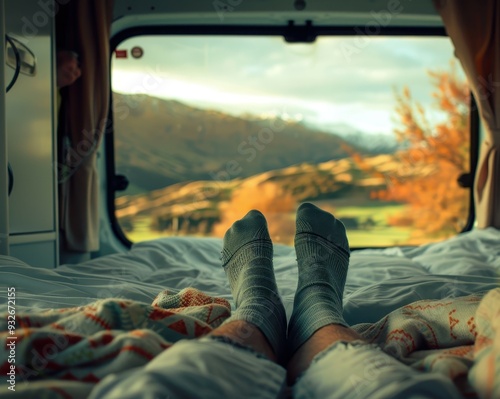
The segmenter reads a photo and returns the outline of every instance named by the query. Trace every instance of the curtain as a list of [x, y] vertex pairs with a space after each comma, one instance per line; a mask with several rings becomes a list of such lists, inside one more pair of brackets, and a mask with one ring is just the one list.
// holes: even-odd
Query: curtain
[[96, 150], [107, 125], [109, 97], [110, 28], [112, 19], [113, 7], [113, 0], [74, 0], [59, 9], [56, 19], [56, 34], [58, 49], [74, 51], [78, 54], [82, 73], [80, 78], [70, 86], [61, 89], [61, 106], [58, 132], [60, 149], [58, 166], [59, 192], [59, 214], [61, 238], [65, 250], [81, 252], [95, 251], [99, 249], [98, 185], [99, 181], [96, 166]]
[[477, 101], [481, 117], [486, 131], [483, 143], [481, 147], [474, 188], [477, 223], [479, 228], [484, 228], [490, 226], [500, 228], [500, 2], [496, 0], [434, 0], [435, 5], [443, 20], [446, 30], [454, 45], [456, 55], [459, 59], [467, 76], [472, 91]]

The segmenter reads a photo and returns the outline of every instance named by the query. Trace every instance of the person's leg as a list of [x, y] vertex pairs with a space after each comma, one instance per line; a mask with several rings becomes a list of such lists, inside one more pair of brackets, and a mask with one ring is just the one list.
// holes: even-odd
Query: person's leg
[[206, 337], [195, 340], [184, 340], [175, 344], [154, 359], [145, 368], [109, 377], [99, 384], [93, 392], [91, 398], [228, 398], [278, 398], [284, 392], [286, 371], [275, 362], [284, 350], [286, 330], [286, 316], [276, 285], [272, 262], [272, 246], [265, 219], [260, 212], [251, 211], [241, 220], [235, 222], [225, 235], [222, 256], [223, 266], [229, 280], [236, 307], [230, 318]]
[[331, 324], [332, 325], [327, 325], [314, 332], [311, 336], [292, 356], [287, 368], [288, 374], [287, 376], [289, 385], [293, 385], [297, 379], [304, 371], [308, 369], [315, 357], [333, 344], [340, 341], [349, 342], [361, 340], [361, 337], [353, 330], [344, 326]]
[[[312, 398], [335, 399], [458, 399], [463, 397], [449, 378], [439, 373], [428, 373], [415, 370], [397, 360], [381, 350], [377, 345], [355, 340], [348, 336], [343, 338], [336, 335], [340, 339], [315, 356], [306, 370], [298, 379], [293, 388], [294, 399], [308, 399]], [[325, 335], [325, 343], [330, 339]]]
[[348, 266], [349, 248], [344, 226], [331, 215], [310, 204], [303, 204], [297, 212], [297, 231], [295, 242], [299, 272], [299, 281], [294, 303], [294, 309], [289, 327], [289, 345], [293, 354], [288, 365], [288, 380], [290, 384], [295, 383], [294, 394], [295, 399], [308, 398], [320, 398], [324, 399], [337, 398], [459, 398], [460, 395], [450, 380], [438, 375], [420, 373], [408, 367], [385, 353], [375, 345], [365, 343], [358, 334], [347, 325], [342, 316], [343, 311], [342, 298]]
[[323, 350], [332, 343], [331, 337], [359, 339], [359, 336], [349, 329], [343, 318], [342, 298], [348, 267], [350, 252], [344, 225], [330, 214], [309, 203], [301, 204], [297, 212], [295, 244], [299, 272], [297, 289], [294, 301], [294, 307], [288, 329], [288, 342], [289, 352], [293, 354], [288, 366], [289, 375], [288, 379], [291, 384], [308, 366], [315, 355]]
[[277, 363], [277, 357], [263, 333], [254, 325], [243, 320], [236, 320], [222, 325], [210, 333], [208, 337], [220, 337], [222, 342], [227, 337], [227, 342], [234, 343], [234, 344], [249, 348], [258, 353], [263, 355], [270, 360]]
[[273, 246], [269, 235], [265, 218], [259, 211], [252, 210], [242, 219], [235, 222], [225, 234], [222, 255], [223, 266], [229, 281], [236, 308], [229, 319], [225, 321], [223, 326], [238, 320], [247, 322], [255, 326], [265, 338], [274, 354], [280, 361], [284, 353], [286, 334], [286, 314], [276, 284], [272, 261], [273, 255]]

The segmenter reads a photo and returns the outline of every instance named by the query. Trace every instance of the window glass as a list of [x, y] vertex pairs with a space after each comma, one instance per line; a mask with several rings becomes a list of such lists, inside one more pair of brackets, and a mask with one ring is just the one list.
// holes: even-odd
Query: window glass
[[116, 193], [115, 203], [117, 220], [130, 241], [140, 241], [163, 236], [183, 235], [221, 237], [232, 222], [254, 207], [265, 213], [274, 243], [293, 244], [295, 210], [301, 202], [310, 201], [333, 213], [346, 224], [352, 247], [409, 245], [440, 240], [455, 234], [464, 227], [468, 214], [469, 191], [458, 186], [457, 177], [469, 170], [469, 91], [459, 64], [453, 60], [453, 49], [447, 37], [320, 37], [312, 44], [288, 44], [281, 37], [211, 36], [169, 36], [135, 36], [122, 42], [113, 56], [112, 75], [116, 172], [127, 176], [131, 183], [126, 191]]

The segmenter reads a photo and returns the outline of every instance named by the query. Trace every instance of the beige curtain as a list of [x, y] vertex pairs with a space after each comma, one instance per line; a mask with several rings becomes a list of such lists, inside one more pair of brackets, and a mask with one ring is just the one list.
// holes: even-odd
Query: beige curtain
[[481, 148], [477, 172], [475, 178], [475, 202], [478, 227], [482, 228], [490, 226], [500, 228], [500, 2], [496, 0], [434, 0], [436, 7], [441, 15], [448, 34], [455, 47], [455, 52], [461, 63], [469, 81], [473, 93], [478, 103], [480, 113], [486, 132], [485, 138]]
[[61, 240], [65, 250], [84, 252], [99, 250], [98, 185], [99, 181], [96, 168], [96, 150], [107, 123], [109, 96], [110, 27], [112, 19], [113, 0], [73, 0], [60, 10], [57, 16], [57, 41], [60, 49], [78, 52], [82, 74], [74, 84], [61, 90], [61, 116], [59, 123], [59, 144], [66, 149], [60, 152], [59, 167], [60, 197], [59, 195]]

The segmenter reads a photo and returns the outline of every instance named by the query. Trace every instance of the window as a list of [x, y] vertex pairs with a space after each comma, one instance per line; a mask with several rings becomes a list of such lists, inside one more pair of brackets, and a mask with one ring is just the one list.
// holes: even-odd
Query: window
[[312, 44], [289, 44], [278, 36], [157, 35], [131, 37], [120, 43], [113, 57], [112, 68], [115, 167], [116, 173], [126, 175], [131, 183], [126, 191], [116, 193], [115, 206], [116, 217], [125, 235], [133, 242], [164, 236], [185, 235], [221, 237], [232, 222], [254, 207], [265, 213], [274, 243], [293, 243], [295, 210], [301, 202], [310, 201], [335, 214], [346, 226], [352, 247], [409, 245], [440, 240], [460, 232], [467, 222], [470, 192], [456, 184], [459, 175], [469, 172], [469, 91], [459, 65], [453, 61], [453, 49], [448, 37], [367, 37], [321, 36]]

